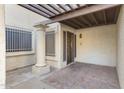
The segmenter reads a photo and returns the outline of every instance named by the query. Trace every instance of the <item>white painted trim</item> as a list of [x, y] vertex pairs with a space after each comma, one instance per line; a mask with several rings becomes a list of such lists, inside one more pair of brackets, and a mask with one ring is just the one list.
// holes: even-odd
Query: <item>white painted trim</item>
[[6, 56], [9, 57], [16, 56], [27, 55], [31, 55], [32, 53], [32, 55], [36, 53], [33, 51], [26, 52], [24, 51], [22, 52], [10, 52], [6, 53]]
[[25, 30], [30, 32], [34, 31], [31, 29], [20, 27], [15, 26], [11, 25], [5, 25], [5, 27], [6, 27], [14, 29], [18, 29]]

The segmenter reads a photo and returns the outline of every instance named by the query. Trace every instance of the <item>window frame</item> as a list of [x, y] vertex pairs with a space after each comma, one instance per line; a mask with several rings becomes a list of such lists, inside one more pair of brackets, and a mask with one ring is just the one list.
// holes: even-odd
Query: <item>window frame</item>
[[15, 29], [23, 30], [27, 32], [31, 32], [32, 34], [32, 50], [30, 51], [24, 51], [10, 52], [6, 52], [6, 55], [7, 57], [12, 56], [17, 56], [24, 55], [35, 54], [35, 41], [34, 43], [35, 39], [35, 31], [34, 31], [30, 29], [20, 27], [14, 26], [6, 25], [6, 28], [10, 28]]
[[[46, 31], [45, 36], [45, 56], [55, 57], [56, 55], [56, 33], [54, 32], [56, 32], [53, 28], [53, 30]], [[46, 44], [46, 34], [52, 32], [54, 33], [54, 54], [47, 54], [47, 50], [46, 47], [47, 49]]]

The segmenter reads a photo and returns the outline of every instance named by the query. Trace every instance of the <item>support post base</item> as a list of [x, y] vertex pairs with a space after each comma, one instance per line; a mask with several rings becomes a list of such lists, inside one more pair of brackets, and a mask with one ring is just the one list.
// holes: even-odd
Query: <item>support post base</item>
[[36, 65], [32, 67], [32, 73], [38, 76], [45, 74], [50, 72], [50, 66], [36, 66]]

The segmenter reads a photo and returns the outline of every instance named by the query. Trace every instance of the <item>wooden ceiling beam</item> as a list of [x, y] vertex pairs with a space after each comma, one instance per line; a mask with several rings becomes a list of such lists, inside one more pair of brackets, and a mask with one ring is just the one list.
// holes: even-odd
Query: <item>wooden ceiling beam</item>
[[20, 4], [17, 4], [20, 6], [33, 12], [42, 16], [44, 16], [44, 17], [48, 18], [50, 17], [46, 16], [45, 15], [35, 11], [36, 10], [33, 10], [29, 8], [24, 5]]
[[[101, 26], [106, 25], [110, 25], [114, 23], [106, 23], [108, 24], [104, 24], [92, 25], [91, 27]], [[88, 27], [85, 27], [82, 29], [86, 28]]]
[[50, 14], [46, 12], [41, 9], [37, 8], [35, 5], [29, 4], [28, 5], [44, 13], [49, 16], [53, 16], [51, 15]]
[[57, 4], [60, 8], [64, 10], [64, 12], [68, 12], [67, 11], [63, 6], [60, 5], [62, 4]]
[[98, 24], [98, 22], [94, 14], [92, 12], [90, 15], [91, 17], [94, 21], [97, 26]]
[[69, 7], [72, 11], [73, 9], [70, 4], [67, 4], [68, 8]]
[[60, 14], [61, 14], [61, 12], [53, 6], [51, 4], [47, 4], [47, 5], [56, 11]]
[[75, 19], [84, 27], [88, 26], [89, 25], [85, 23], [85, 22], [78, 18]]
[[81, 28], [82, 26], [78, 24], [73, 20], [70, 20], [70, 23], [74, 25], [78, 28]]
[[114, 20], [114, 23], [118, 22], [117, 21], [118, 16], [120, 11], [120, 7], [122, 6], [118, 6], [116, 9]]
[[63, 21], [62, 23], [70, 26], [76, 29], [81, 27], [79, 27], [79, 26], [69, 21]]
[[106, 11], [103, 11], [104, 21], [106, 25], [107, 23]]
[[82, 27], [82, 23], [79, 21], [75, 19], [71, 19], [71, 21], [75, 24], [77, 24], [81, 29]]
[[79, 4], [75, 4], [79, 7], [77, 8], [80, 8], [80, 5]]
[[49, 9], [40, 4], [37, 4], [41, 7], [54, 14], [56, 15], [58, 15]]
[[47, 20], [37, 24], [35, 25], [42, 24], [48, 24], [61, 21], [73, 18], [80, 16], [86, 15], [92, 13], [100, 11], [114, 7], [121, 5], [119, 4], [101, 4], [97, 5], [93, 5], [89, 7], [78, 9], [80, 10], [76, 10], [72, 12], [71, 12], [58, 16], [55, 17], [50, 19], [51, 20]]
[[89, 27], [93, 25], [88, 21], [89, 20], [82, 16], [80, 17], [79, 17], [81, 21], [82, 21], [88, 25]]
[[[98, 25], [98, 22], [94, 14], [92, 13], [88, 15], [92, 16], [91, 17], [93, 21], [94, 19], [95, 24]], [[86, 5], [86, 7], [89, 7], [89, 5]]]

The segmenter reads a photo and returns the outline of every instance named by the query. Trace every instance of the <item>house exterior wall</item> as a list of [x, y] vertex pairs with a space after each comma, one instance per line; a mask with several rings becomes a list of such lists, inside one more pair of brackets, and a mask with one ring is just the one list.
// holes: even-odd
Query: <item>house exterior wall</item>
[[[33, 27], [35, 23], [41, 22], [42, 21], [47, 19], [39, 15], [24, 8], [17, 5], [11, 4], [12, 5], [7, 4], [9, 5], [5, 5], [5, 22], [6, 26], [12, 26], [24, 28], [29, 29], [33, 31], [33, 41], [34, 45], [36, 45], [35, 42], [35, 33], [36, 29]], [[10, 53], [6, 53], [6, 68], [7, 72], [9, 70], [15, 69], [19, 67], [23, 67], [29, 65], [35, 64], [36, 60], [35, 56], [35, 46], [33, 46], [33, 50], [34, 49], [32, 52], [24, 52]]]
[[0, 3], [0, 88], [4, 88], [5, 86], [5, 26], [4, 13], [4, 5], [1, 5]]
[[[82, 29], [76, 31], [77, 33], [76, 32], [77, 38], [77, 55], [76, 60], [77, 62], [81, 62], [95, 64], [108, 66], [112, 66], [115, 67], [116, 65], [116, 38], [117, 40], [116, 33], [117, 33], [116, 29], [116, 25], [106, 25], [104, 26], [94, 27], [90, 28]], [[82, 34], [82, 38], [79, 38], [79, 35]]]
[[118, 34], [118, 38], [117, 51], [118, 51], [117, 54], [117, 69], [120, 83], [121, 88], [124, 88], [124, 4], [121, 8], [121, 9], [118, 20], [117, 24]]

